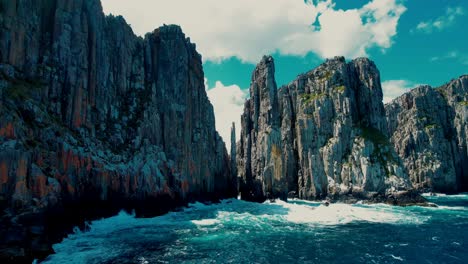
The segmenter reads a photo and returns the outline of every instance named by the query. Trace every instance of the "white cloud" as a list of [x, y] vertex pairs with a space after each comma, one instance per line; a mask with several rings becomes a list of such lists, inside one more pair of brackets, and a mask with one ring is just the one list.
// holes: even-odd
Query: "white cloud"
[[435, 31], [440, 31], [454, 24], [457, 18], [463, 15], [464, 15], [464, 9], [461, 7], [448, 7], [446, 10], [445, 14], [434, 19], [433, 20], [425, 21], [420, 22], [416, 27], [416, 29], [411, 31], [417, 31], [425, 33], [431, 33]]
[[[387, 49], [392, 45], [392, 39], [395, 35], [399, 19], [406, 9], [399, 0], [373, 0], [361, 8], [345, 10], [338, 10], [332, 0], [208, 0], [135, 0], [130, 2], [126, 0], [103, 0], [104, 12], [123, 15], [132, 26], [136, 33], [142, 35], [163, 24], [180, 24], [187, 35], [194, 41], [205, 60], [217, 61], [234, 56], [245, 62], [257, 63], [263, 54], [277, 53], [302, 56], [310, 52], [314, 52], [322, 57], [341, 55], [351, 58], [366, 55], [366, 50], [372, 47]], [[318, 27], [312, 26], [313, 22], [318, 22]]]
[[395, 98], [409, 91], [418, 85], [406, 80], [388, 80], [390, 81], [386, 81], [382, 82], [383, 96], [383, 101], [384, 103], [388, 103], [392, 101]]
[[[240, 133], [240, 118], [243, 112], [244, 104], [248, 94], [248, 90], [242, 90], [238, 85], [225, 86], [219, 81], [217, 81], [214, 88], [208, 88], [207, 93], [210, 100], [213, 105], [215, 114], [217, 131], [218, 131], [226, 144], [228, 151], [230, 151], [231, 130], [232, 122], [235, 122], [236, 128], [236, 136], [238, 141]], [[207, 83], [205, 80], [205, 88]]]
[[468, 55], [460, 52], [458, 51], [451, 51], [446, 54], [442, 56], [435, 56], [430, 58], [430, 62], [437, 62], [447, 60], [454, 60], [464, 65], [468, 65]]

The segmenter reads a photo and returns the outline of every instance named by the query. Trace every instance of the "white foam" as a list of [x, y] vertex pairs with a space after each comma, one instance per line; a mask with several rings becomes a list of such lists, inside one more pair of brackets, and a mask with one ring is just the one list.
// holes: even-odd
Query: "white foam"
[[[383, 205], [360, 205], [338, 204], [323, 205], [319, 202], [288, 203], [283, 201], [268, 202], [263, 204], [252, 203], [232, 199], [223, 201], [219, 204], [208, 205], [199, 203], [191, 204], [190, 207], [180, 212], [173, 212], [159, 217], [143, 219], [137, 219], [134, 214], [120, 212], [117, 216], [92, 222], [89, 226], [88, 233], [77, 230], [61, 243], [53, 246], [56, 254], [51, 256], [45, 263], [86, 263], [91, 259], [101, 256], [103, 260], [111, 259], [118, 256], [124, 250], [126, 241], [148, 238], [164, 241], [172, 239], [166, 234], [177, 234], [182, 239], [198, 239], [199, 241], [220, 239], [224, 236], [250, 235], [260, 232], [290, 231], [297, 228], [296, 224], [302, 224], [314, 226], [314, 233], [322, 226], [341, 225], [361, 221], [375, 223], [406, 224], [420, 224], [429, 218], [408, 209]], [[218, 229], [224, 231], [213, 235], [213, 229]], [[148, 259], [140, 259], [144, 263]]]
[[147, 264], [150, 262], [148, 261], [143, 257], [139, 257], [141, 258], [138, 258], [140, 264]]
[[434, 197], [434, 196], [436, 197], [447, 196], [446, 194], [440, 193], [422, 193], [421, 196], [428, 197]]
[[220, 220], [216, 219], [205, 219], [201, 220], [192, 220], [191, 222], [196, 225], [199, 226], [210, 226], [215, 225], [220, 223]]
[[462, 194], [448, 195], [445, 196], [445, 197], [457, 199], [464, 198], [468, 198], [468, 194], [464, 193], [460, 193]]
[[429, 207], [430, 209], [439, 210], [444, 210], [463, 211], [467, 211], [468, 209], [467, 207], [457, 206], [439, 206], [435, 207]]
[[401, 257], [397, 256], [396, 256], [392, 254], [391, 253], [391, 257], [396, 260], [403, 261], [405, 260]]
[[346, 224], [357, 221], [371, 222], [375, 223], [418, 224], [426, 220], [410, 213], [406, 212], [399, 212], [394, 208], [384, 205], [362, 206], [358, 206], [346, 204], [331, 204], [328, 206], [323, 205], [316, 207], [311, 207], [306, 205], [302, 205], [287, 203], [280, 201], [276, 202], [289, 210], [289, 211], [285, 218], [287, 221], [295, 223], [327, 225], [337, 225]]
[[449, 195], [442, 193], [423, 193], [422, 196], [430, 198], [431, 197], [437, 197], [450, 198], [457, 199], [464, 198], [468, 198], [468, 193], [462, 193]]

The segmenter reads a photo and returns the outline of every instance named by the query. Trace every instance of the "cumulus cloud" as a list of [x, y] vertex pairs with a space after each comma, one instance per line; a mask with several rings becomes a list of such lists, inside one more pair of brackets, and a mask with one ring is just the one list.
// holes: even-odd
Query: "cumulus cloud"
[[395, 98], [409, 91], [418, 85], [406, 80], [388, 80], [390, 81], [386, 81], [382, 82], [383, 96], [383, 101], [384, 103], [388, 103], [392, 101]]
[[230, 142], [232, 122], [235, 122], [236, 128], [236, 134], [238, 138], [240, 134], [240, 118], [243, 111], [243, 106], [248, 94], [248, 90], [242, 90], [239, 86], [235, 85], [226, 86], [218, 80], [213, 88], [208, 88], [206, 78], [205, 80], [205, 87], [207, 87], [207, 93], [210, 100], [213, 105], [215, 114], [217, 131], [218, 131], [226, 144], [228, 151], [230, 151]]
[[400, 0], [373, 0], [360, 8], [344, 10], [338, 10], [332, 0], [197, 0], [133, 0], [130, 5], [129, 0], [103, 0], [104, 12], [124, 16], [138, 35], [142, 35], [163, 24], [180, 24], [187, 35], [196, 43], [205, 60], [218, 61], [234, 56], [245, 62], [256, 63], [262, 55], [277, 52], [281, 54], [304, 56], [311, 51], [322, 57], [341, 55], [351, 58], [366, 55], [366, 51], [372, 47], [387, 49], [392, 45], [392, 39], [396, 34], [399, 19], [406, 9]]
[[463, 15], [464, 15], [464, 9], [461, 7], [448, 7], [445, 12], [445, 14], [436, 18], [432, 20], [427, 21], [423, 21], [418, 24], [413, 32], [417, 31], [425, 33], [431, 33], [435, 31], [440, 31], [454, 24], [457, 18]]

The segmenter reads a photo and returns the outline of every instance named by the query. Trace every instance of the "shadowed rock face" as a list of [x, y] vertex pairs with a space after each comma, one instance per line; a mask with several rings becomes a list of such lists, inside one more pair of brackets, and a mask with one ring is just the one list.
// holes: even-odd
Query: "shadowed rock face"
[[237, 150], [238, 174], [240, 178], [240, 191], [243, 199], [252, 200], [264, 200], [267, 196], [279, 197], [296, 196], [300, 198], [309, 199], [350, 194], [367, 197], [378, 195], [386, 195], [411, 188], [402, 162], [393, 150], [387, 135], [387, 123], [383, 104], [379, 72], [373, 62], [366, 59], [357, 59], [348, 63], [341, 57], [328, 60], [316, 69], [300, 76], [289, 84], [277, 90], [274, 75], [274, 65], [272, 57], [264, 57], [255, 70], [252, 79], [250, 91], [251, 98], [246, 102], [242, 122], [242, 130]]
[[464, 75], [437, 89], [426, 86], [418, 87], [396, 99], [385, 106], [388, 123], [388, 132], [392, 136], [391, 140], [397, 152], [402, 159], [415, 188], [446, 192], [464, 191], [468, 189], [468, 152], [467, 148], [468, 128], [468, 76]]
[[223, 142], [215, 129], [213, 109], [206, 95], [201, 57], [178, 26], [164, 26], [142, 38], [134, 35], [131, 29], [121, 17], [104, 16], [99, 0], [0, 0], [0, 207], [2, 214], [0, 229], [0, 259], [29, 261], [33, 257], [43, 256], [51, 252], [50, 244], [58, 239], [71, 222], [75, 224], [94, 217], [110, 214], [123, 207], [136, 208], [139, 215], [149, 215], [163, 212], [188, 201], [232, 197], [236, 195], [235, 178], [231, 177], [229, 159]]

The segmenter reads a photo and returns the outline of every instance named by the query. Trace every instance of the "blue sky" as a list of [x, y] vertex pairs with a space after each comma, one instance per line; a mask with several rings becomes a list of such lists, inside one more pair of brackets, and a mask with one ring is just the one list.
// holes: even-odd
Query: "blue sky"
[[348, 60], [364, 55], [375, 61], [381, 72], [386, 102], [419, 84], [438, 86], [468, 72], [468, 1], [464, 0], [257, 0], [175, 0], [171, 1], [155, 0], [102, 0], [105, 12], [124, 16], [137, 34], [142, 35], [163, 24], [179, 24], [203, 56], [207, 90], [215, 109], [218, 131], [228, 143], [229, 128], [232, 121], [238, 122], [250, 82], [251, 72], [264, 53], [274, 55], [276, 66], [276, 78], [279, 86], [290, 82], [299, 74], [318, 66], [325, 58], [343, 54]]
[[[384, 51], [376, 48], [368, 50], [368, 57], [375, 61], [381, 72], [383, 81], [404, 79], [416, 84], [429, 84], [437, 87], [450, 80], [468, 72], [468, 12], [468, 1], [464, 0], [409, 0], [402, 2], [407, 9], [401, 17], [397, 27], [397, 33], [393, 39], [393, 45]], [[216, 80], [220, 80], [225, 84], [237, 84], [241, 87], [248, 87], [250, 82], [250, 73], [256, 65], [246, 63], [244, 64], [238, 59], [232, 58], [219, 63], [208, 61], [204, 62], [205, 72], [211, 88]], [[273, 52], [277, 70], [276, 74], [278, 85], [286, 84], [292, 80], [300, 73], [305, 72], [320, 64], [324, 60], [312, 52], [304, 56], [285, 56]], [[442, 16], [446, 17], [446, 10], [450, 8], [462, 7], [463, 15], [458, 16], [452, 24], [440, 30], [435, 29], [431, 32], [414, 31], [418, 24], [425, 21], [430, 21]], [[336, 0], [336, 7], [345, 9], [358, 8], [369, 2], [368, 0]]]

